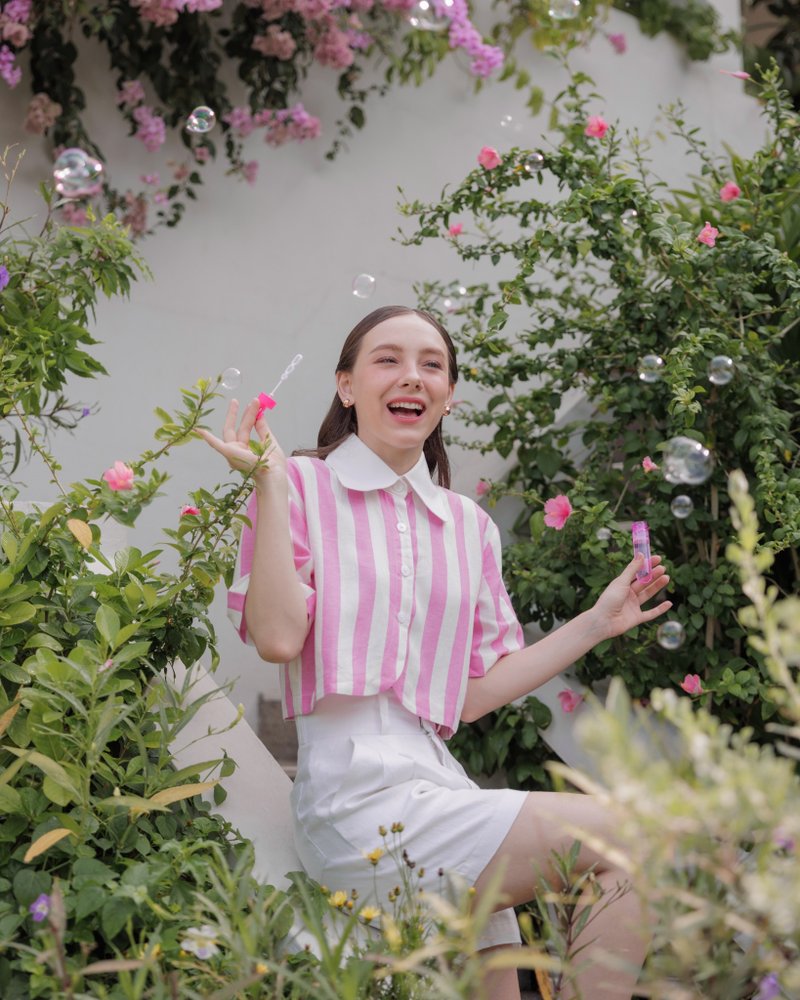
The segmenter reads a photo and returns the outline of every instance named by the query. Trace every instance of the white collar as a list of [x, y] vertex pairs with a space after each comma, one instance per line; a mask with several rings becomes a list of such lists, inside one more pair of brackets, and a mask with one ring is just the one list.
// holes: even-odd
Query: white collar
[[450, 520], [450, 513], [441, 489], [433, 483], [424, 453], [413, 468], [401, 477], [393, 470], [353, 432], [324, 460], [333, 470], [342, 486], [348, 489], [363, 491], [389, 488], [404, 479], [429, 509], [442, 521]]

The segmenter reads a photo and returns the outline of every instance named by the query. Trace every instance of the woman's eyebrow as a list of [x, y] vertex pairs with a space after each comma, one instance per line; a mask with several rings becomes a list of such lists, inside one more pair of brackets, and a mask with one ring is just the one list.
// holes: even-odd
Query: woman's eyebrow
[[[404, 349], [400, 346], [395, 344], [384, 344], [376, 347], [369, 352], [371, 354], [381, 351], [391, 350], [400, 353], [402, 353]], [[441, 357], [445, 357], [445, 352], [442, 350], [434, 348], [424, 348], [418, 353], [423, 354], [433, 354]]]

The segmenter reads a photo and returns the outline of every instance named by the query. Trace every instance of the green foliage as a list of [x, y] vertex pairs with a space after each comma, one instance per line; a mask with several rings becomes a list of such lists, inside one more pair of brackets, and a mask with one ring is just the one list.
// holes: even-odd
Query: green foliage
[[[0, 294], [0, 422], [0, 477], [11, 478], [22, 458], [24, 438], [20, 422], [25, 417], [31, 427], [75, 427], [82, 414], [82, 406], [68, 402], [64, 390], [69, 377], [93, 378], [106, 372], [89, 350], [96, 342], [87, 328], [101, 294], [106, 297], [129, 294], [131, 282], [148, 270], [118, 223], [111, 215], [88, 227], [58, 228], [51, 223], [49, 212], [40, 236], [12, 238], [13, 231], [1, 232], [8, 210], [8, 194], [0, 206], [0, 259], [8, 271], [10, 282]], [[6, 148], [0, 160], [8, 189], [21, 159]]]
[[[630, 157], [624, 155], [621, 127], [612, 127], [602, 140], [583, 134], [596, 95], [587, 92], [590, 81], [579, 74], [562, 97], [558, 127], [564, 141], [544, 153], [544, 170], [529, 170], [526, 150], [513, 150], [495, 170], [477, 169], [436, 205], [407, 204], [403, 211], [418, 224], [408, 243], [443, 237], [454, 219], [464, 223], [464, 234], [452, 242], [462, 261], [489, 260], [501, 274], [498, 284], [474, 286], [445, 310], [446, 285], [426, 285], [421, 298], [454, 326], [468, 378], [487, 390], [487, 403], [460, 409], [467, 426], [491, 427], [494, 438], [481, 448], [515, 460], [506, 482], [495, 484], [489, 500], [508, 493], [521, 501], [516, 540], [505, 552], [506, 578], [518, 613], [546, 630], [592, 605], [608, 580], [631, 559], [630, 521], [647, 519], [654, 552], [662, 553], [671, 575], [672, 616], [684, 624], [687, 639], [680, 651], [664, 651], [655, 640], [656, 624], [601, 644], [578, 664], [580, 678], [588, 684], [613, 674], [622, 678], [635, 699], [680, 682], [686, 673], [698, 673], [720, 719], [751, 726], [766, 739], [765, 723], [777, 710], [763, 653], [745, 642], [734, 568], [721, 557], [734, 534], [728, 508], [727, 469], [741, 467], [750, 480], [766, 548], [774, 554], [768, 581], [785, 595], [800, 585], [797, 544], [800, 539], [800, 353], [792, 336], [800, 324], [800, 278], [796, 221], [800, 160], [798, 121], [772, 70], [761, 87], [768, 137], [751, 158], [712, 156], [680, 107], [667, 111], [674, 130], [694, 156], [700, 173], [690, 190], [670, 191], [651, 172], [642, 140], [629, 136]], [[646, 454], [662, 465], [665, 442], [684, 434], [711, 447], [716, 463], [711, 479], [702, 486], [675, 486], [640, 464]], [[575, 512], [560, 532], [544, 526], [541, 505], [559, 492], [568, 494]], [[710, 384], [705, 369], [716, 354], [732, 357], [737, 373], [728, 386]], [[663, 378], [656, 384], [643, 383], [636, 372], [645, 353], [664, 357]], [[669, 510], [675, 493], [690, 493], [695, 511], [680, 521]], [[707, 219], [721, 232], [713, 249], [696, 240]], [[739, 199], [722, 203], [718, 191], [730, 179], [742, 189]]]
[[750, 631], [750, 642], [763, 652], [777, 701], [788, 722], [770, 727], [782, 737], [776, 748], [755, 744], [753, 730], [725, 724], [670, 689], [653, 692], [652, 712], [633, 705], [618, 680], [614, 680], [605, 710], [597, 708], [579, 721], [579, 735], [597, 768], [592, 778], [562, 769], [571, 782], [604, 798], [616, 814], [617, 854], [624, 852], [632, 883], [651, 909], [656, 940], [644, 976], [643, 994], [678, 1000], [743, 1000], [754, 996], [760, 983], [773, 976], [771, 996], [796, 996], [800, 990], [800, 868], [796, 862], [800, 836], [800, 782], [795, 767], [798, 751], [800, 704], [796, 669], [800, 655], [800, 598], [780, 596], [763, 578], [774, 556], [760, 534], [753, 501], [741, 472], [734, 472], [729, 485], [738, 537], [727, 550], [750, 602], [739, 615]]

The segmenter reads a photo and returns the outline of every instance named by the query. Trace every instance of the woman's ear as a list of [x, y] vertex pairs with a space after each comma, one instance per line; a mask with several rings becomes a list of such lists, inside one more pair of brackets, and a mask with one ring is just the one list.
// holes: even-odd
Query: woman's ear
[[346, 398], [351, 397], [350, 380], [349, 373], [345, 372], [338, 373], [336, 378], [337, 384], [337, 392], [341, 398]]

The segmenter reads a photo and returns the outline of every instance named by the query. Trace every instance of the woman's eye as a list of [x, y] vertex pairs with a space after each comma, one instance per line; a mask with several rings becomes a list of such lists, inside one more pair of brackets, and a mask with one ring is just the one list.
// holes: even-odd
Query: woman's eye
[[383, 358], [380, 358], [377, 363], [392, 362], [396, 359], [393, 358], [387, 357]]
[[441, 370], [443, 368], [442, 367], [441, 363], [435, 361], [427, 363], [429, 364], [436, 368]]

